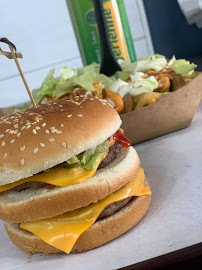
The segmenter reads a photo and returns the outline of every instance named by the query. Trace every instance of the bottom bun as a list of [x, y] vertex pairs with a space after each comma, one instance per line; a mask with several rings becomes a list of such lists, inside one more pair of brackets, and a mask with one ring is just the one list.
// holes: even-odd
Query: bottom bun
[[[71, 252], [77, 253], [86, 251], [100, 246], [116, 238], [129, 230], [139, 222], [143, 217], [147, 211], [150, 203], [151, 198], [150, 194], [145, 196], [137, 197], [132, 198], [126, 206], [116, 213], [109, 217], [102, 219], [98, 221], [94, 224], [81, 235], [74, 246]], [[38, 253], [43, 253], [48, 254], [59, 253], [62, 251], [58, 249], [49, 245], [36, 236], [25, 230], [19, 228], [19, 225], [14, 223], [5, 223], [5, 227], [10, 238], [14, 244], [24, 251], [29, 254]]]

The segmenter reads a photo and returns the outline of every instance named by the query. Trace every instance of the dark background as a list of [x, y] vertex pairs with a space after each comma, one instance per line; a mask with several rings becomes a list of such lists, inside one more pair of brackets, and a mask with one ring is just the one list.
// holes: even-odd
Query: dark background
[[151, 36], [153, 43], [155, 53], [162, 54], [171, 59], [174, 54], [178, 58], [184, 58], [190, 60], [199, 66], [198, 67], [197, 70], [202, 71], [202, 29], [200, 29], [194, 24], [191, 25], [187, 23], [186, 19], [177, 2], [177, 0], [143, 0], [150, 30]]

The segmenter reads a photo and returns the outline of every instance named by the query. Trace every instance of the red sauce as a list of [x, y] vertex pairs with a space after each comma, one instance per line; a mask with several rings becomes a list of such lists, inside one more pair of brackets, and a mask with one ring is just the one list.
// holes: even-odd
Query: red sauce
[[113, 139], [116, 140], [114, 141], [120, 144], [125, 148], [127, 148], [131, 146], [131, 142], [123, 133], [121, 129], [116, 130], [118, 131], [113, 135]]

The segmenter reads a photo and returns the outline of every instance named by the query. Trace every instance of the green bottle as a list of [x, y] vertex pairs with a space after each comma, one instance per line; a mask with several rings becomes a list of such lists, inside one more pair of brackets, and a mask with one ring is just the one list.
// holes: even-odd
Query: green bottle
[[[66, 0], [79, 47], [79, 48], [84, 66], [90, 64], [93, 62], [100, 63], [101, 61], [101, 54], [99, 38], [98, 34], [96, 21], [94, 9], [92, 0]], [[110, 41], [114, 55], [118, 59], [123, 59], [129, 62], [133, 62], [136, 61], [136, 57], [133, 43], [129, 26], [126, 12], [123, 0], [103, 0], [103, 4], [105, 15]]]

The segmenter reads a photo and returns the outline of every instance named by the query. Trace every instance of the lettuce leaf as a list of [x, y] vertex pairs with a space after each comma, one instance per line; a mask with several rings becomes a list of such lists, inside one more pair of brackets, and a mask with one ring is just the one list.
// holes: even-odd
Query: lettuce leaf
[[132, 63], [126, 62], [128, 61], [120, 60], [118, 61], [122, 69], [122, 71], [121, 72], [117, 72], [115, 76], [120, 79], [125, 80], [128, 78], [131, 73], [142, 72], [146, 72], [151, 69], [153, 70], [160, 71], [165, 65], [166, 67], [167, 62], [166, 57], [162, 55], [157, 54], [155, 55], [142, 57], [137, 60], [136, 62]]
[[133, 85], [133, 89], [130, 90], [130, 94], [133, 96], [139, 95], [139, 94], [151, 92], [157, 88], [158, 88], [158, 83], [154, 76], [151, 76], [145, 79], [143, 79], [139, 78], [139, 74], [137, 73], [136, 72], [136, 76], [132, 76], [131, 74], [131, 78], [133, 82], [132, 85]]
[[161, 69], [167, 65], [167, 61], [165, 57], [165, 56], [157, 54], [150, 56], [142, 57], [136, 62], [135, 62], [136, 64], [134, 68], [133, 73], [138, 72], [146, 72], [151, 69], [156, 71], [160, 71]]
[[93, 85], [94, 79], [96, 75], [97, 74], [93, 71], [89, 71], [89, 72], [84, 73], [78, 76], [75, 76], [73, 79], [74, 83], [77, 85], [82, 87], [86, 89], [86, 90], [93, 91], [95, 90]]
[[76, 167], [81, 166], [79, 167], [90, 169], [88, 170], [94, 169], [99, 159], [103, 154], [108, 152], [109, 150], [109, 141], [107, 140], [105, 141], [96, 147], [91, 148], [77, 155], [72, 157], [64, 163], [63, 163], [59, 165], [58, 166], [66, 168]]
[[63, 80], [67, 80], [71, 78], [75, 75], [75, 71], [74, 70], [69, 68], [70, 67], [65, 66], [61, 68], [60, 69], [60, 82]]
[[116, 79], [119, 79], [125, 81], [128, 79], [131, 73], [130, 72], [118, 71], [117, 71], [115, 75]]
[[194, 70], [194, 69], [198, 66], [193, 63], [189, 63], [191, 62], [184, 60], [186, 59], [182, 59], [176, 60], [175, 56], [173, 56], [171, 60], [170, 60], [168, 64], [176, 73], [181, 74], [185, 74], [189, 73], [189, 72]]
[[106, 75], [102, 74], [96, 74], [94, 80], [94, 82], [101, 82], [101, 83], [103, 87], [103, 88], [108, 89], [110, 89], [113, 84], [116, 80], [115, 77], [111, 76], [113, 77], [107, 77]]
[[97, 73], [98, 75], [100, 67], [97, 63], [93, 62], [93, 63], [82, 68], [78, 68], [77, 71], [77, 76], [79, 76], [86, 73], [91, 72]]
[[59, 81], [59, 79], [54, 77], [55, 69], [51, 69], [47, 76], [46, 77], [44, 81], [34, 97], [37, 104], [38, 104], [40, 100], [41, 100], [43, 96], [48, 95], [48, 96], [52, 96], [52, 94], [53, 90], [58, 83]]
[[93, 170], [95, 167], [97, 163], [103, 154], [104, 153], [95, 153], [95, 154], [91, 156], [87, 163], [82, 167], [85, 168], [89, 170]]
[[127, 73], [132, 73], [135, 67], [137, 62], [131, 63], [124, 60], [118, 60], [119, 65], [121, 66], [122, 72]]
[[158, 83], [154, 76], [150, 76], [150, 77], [144, 79], [143, 77], [144, 73], [140, 72], [135, 72], [137, 73], [133, 74], [130, 75], [131, 83], [126, 82], [119, 79], [112, 85], [111, 90], [120, 94], [122, 98], [127, 94], [129, 93], [133, 96], [139, 95], [139, 94], [151, 92], [158, 87]]

